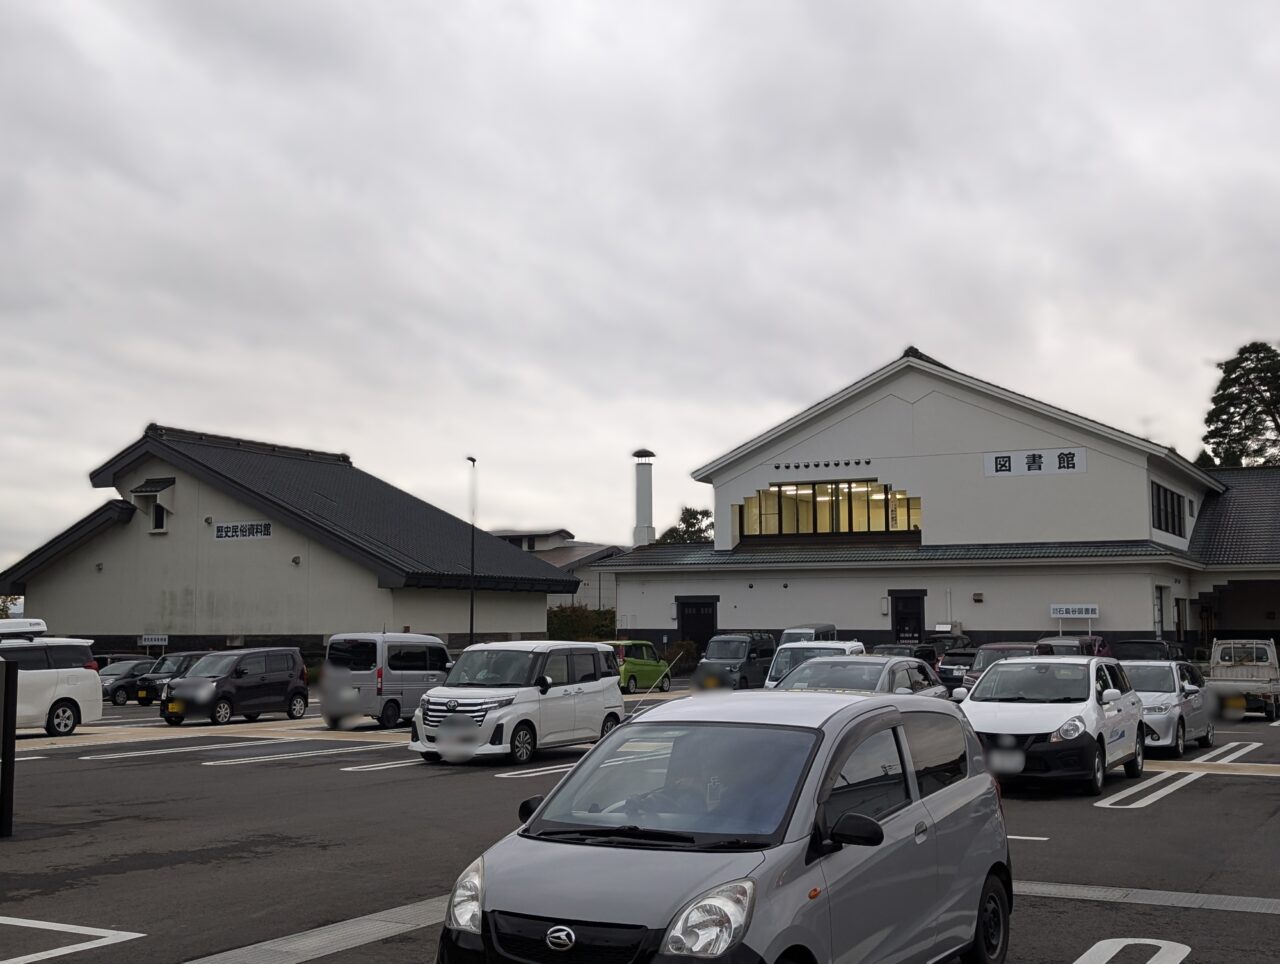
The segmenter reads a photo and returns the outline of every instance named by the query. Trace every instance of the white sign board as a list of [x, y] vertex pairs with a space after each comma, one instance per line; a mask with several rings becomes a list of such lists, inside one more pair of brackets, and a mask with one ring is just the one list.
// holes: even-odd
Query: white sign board
[[273, 525], [270, 521], [252, 521], [244, 522], [216, 523], [214, 527], [214, 537], [216, 541], [271, 538]]
[[145, 634], [140, 637], [140, 644], [144, 647], [156, 646], [157, 647], [167, 647], [168, 643], [168, 634]]
[[1099, 619], [1099, 604], [1068, 603], [1070, 604], [1050, 604], [1050, 618], [1055, 619], [1081, 618], [1090, 619]]
[[1036, 476], [1067, 474], [1084, 474], [1087, 468], [1085, 448], [1073, 447], [1055, 447], [1036, 450], [990, 453], [984, 453], [984, 472], [987, 477]]

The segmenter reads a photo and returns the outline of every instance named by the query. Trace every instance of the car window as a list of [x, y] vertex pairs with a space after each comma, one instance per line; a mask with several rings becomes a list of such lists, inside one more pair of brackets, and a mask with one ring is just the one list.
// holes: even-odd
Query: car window
[[1132, 692], [1133, 688], [1128, 679], [1122, 667], [1118, 665], [1105, 665], [1106, 668], [1116, 688], [1122, 693]]
[[0, 651], [0, 657], [10, 663], [16, 663], [19, 671], [41, 670], [50, 668], [45, 653], [46, 647], [31, 647], [27, 648], [13, 647], [2, 647]]
[[55, 645], [47, 647], [49, 659], [53, 668], [81, 668], [94, 659], [90, 647], [86, 645]]
[[1203, 689], [1205, 688], [1205, 681], [1203, 676], [1197, 667], [1188, 663], [1186, 667], [1189, 677], [1193, 684]]
[[326, 661], [330, 665], [354, 671], [370, 671], [374, 669], [377, 657], [377, 644], [373, 640], [355, 639], [333, 639], [329, 644]]
[[576, 652], [572, 654], [573, 676], [573, 682], [580, 683], [595, 681], [597, 677], [595, 661], [593, 653], [587, 652]]
[[890, 688], [890, 692], [895, 692], [899, 689], [906, 689], [914, 691], [909, 671], [906, 667], [898, 667], [894, 671]]
[[429, 671], [436, 672], [442, 672], [446, 671], [448, 662], [448, 653], [445, 647], [437, 645], [433, 645], [426, 648], [427, 658], [427, 667]]
[[1101, 704], [1104, 691], [1111, 687], [1110, 679], [1106, 672], [1104, 666], [1100, 665], [1096, 668], [1095, 679], [1095, 699]]
[[843, 813], [851, 812], [878, 819], [910, 803], [910, 793], [898, 745], [892, 730], [884, 730], [874, 734], [856, 746], [840, 765], [831, 793], [824, 807], [825, 824], [830, 828]]
[[388, 644], [387, 649], [387, 669], [397, 671], [427, 671], [427, 647], [419, 645], [395, 644]]
[[239, 665], [243, 670], [246, 675], [260, 675], [266, 673], [266, 659], [265, 654], [251, 654], [243, 658]]
[[925, 663], [917, 663], [912, 665], [910, 672], [912, 679], [912, 688], [917, 692], [940, 684], [935, 679], [931, 678], [931, 672]]
[[597, 665], [599, 674], [601, 679], [620, 676], [615, 654], [611, 651], [597, 651]]
[[968, 751], [960, 720], [941, 713], [912, 712], [904, 714], [904, 731], [921, 797], [926, 797], [968, 776]]
[[267, 671], [271, 673], [287, 673], [291, 671], [292, 667], [292, 660], [290, 654], [285, 652], [266, 654], [267, 666]]
[[553, 686], [565, 685], [569, 684], [569, 666], [566, 652], [557, 652], [548, 655], [545, 663], [544, 674], [550, 678]]
[[1180, 686], [1194, 685], [1190, 672], [1190, 666], [1180, 663], [1177, 667], [1177, 673]]

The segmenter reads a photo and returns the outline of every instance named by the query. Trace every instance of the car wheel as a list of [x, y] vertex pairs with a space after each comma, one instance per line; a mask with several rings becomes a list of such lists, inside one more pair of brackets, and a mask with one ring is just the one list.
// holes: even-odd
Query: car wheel
[[635, 694], [638, 689], [638, 682], [636, 677], [633, 675], [628, 677], [625, 689], [628, 694]]
[[1179, 721], [1176, 730], [1173, 748], [1173, 754], [1175, 758], [1182, 758], [1185, 752], [1185, 727], [1183, 722]]
[[425, 763], [430, 763], [439, 762], [439, 758], [436, 754], [425, 752], [421, 752], [420, 755]]
[[1145, 752], [1145, 742], [1140, 731], [1136, 743], [1133, 759], [1128, 760], [1124, 765], [1125, 773], [1128, 778], [1135, 779], [1140, 778], [1143, 773], [1145, 760], [1144, 756]]
[[256, 722], [260, 717], [262, 713], [246, 713], [242, 715], [244, 719], [249, 722]]
[[1104, 750], [1100, 744], [1095, 744], [1093, 758], [1090, 763], [1091, 774], [1085, 783], [1085, 793], [1090, 796], [1098, 796], [1102, 794], [1105, 781], [1105, 761]]
[[962, 964], [1003, 964], [1008, 953], [1010, 929], [1008, 897], [1001, 881], [993, 874], [987, 877], [980, 900], [973, 943], [960, 956]]
[[618, 718], [610, 713], [604, 720], [601, 728], [600, 735], [602, 739], [613, 729], [618, 725]]
[[151, 705], [154, 701], [150, 698], [144, 698], [137, 701], [140, 706], [146, 707]]
[[1264, 715], [1266, 720], [1273, 722], [1277, 720], [1277, 711], [1275, 703], [1269, 702], [1264, 705]]
[[738, 679], [735, 685], [734, 689], [744, 690], [749, 688], [749, 682], [745, 676]]
[[128, 693], [122, 688], [118, 688], [111, 694], [111, 702], [116, 706], [125, 706], [128, 701]]
[[332, 716], [326, 716], [323, 717], [323, 721], [326, 727], [330, 729], [339, 729], [341, 722], [341, 718]]
[[1209, 721], [1205, 734], [1197, 740], [1201, 748], [1210, 748], [1214, 745], [1215, 737], [1215, 726], [1213, 722]]
[[184, 722], [185, 716], [168, 715], [164, 717], [166, 723], [172, 726], [180, 726]]
[[307, 698], [301, 694], [296, 694], [290, 698], [287, 710], [288, 719], [295, 720], [301, 719], [305, 714], [307, 707]]
[[660, 692], [670, 692], [672, 684], [670, 675], [664, 675], [661, 679], [659, 686]]
[[400, 722], [400, 704], [393, 700], [387, 702], [383, 707], [378, 718], [378, 724], [381, 729], [388, 729], [394, 727]]
[[73, 704], [64, 700], [56, 703], [51, 707], [46, 720], [45, 730], [48, 735], [56, 737], [68, 736], [74, 733], [78, 721], [76, 710]]
[[536, 749], [536, 737], [532, 728], [528, 723], [522, 722], [512, 732], [509, 756], [513, 763], [523, 764], [529, 762], [532, 758]]
[[212, 708], [210, 716], [211, 722], [217, 725], [223, 725], [227, 723], [231, 720], [233, 713], [233, 709], [229, 701], [225, 699], [218, 699]]

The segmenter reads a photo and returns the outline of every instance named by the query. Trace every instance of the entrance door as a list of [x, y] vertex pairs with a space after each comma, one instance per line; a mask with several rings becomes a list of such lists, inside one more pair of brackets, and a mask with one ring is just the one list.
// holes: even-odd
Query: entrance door
[[901, 644], [917, 645], [923, 641], [924, 613], [924, 595], [893, 595], [892, 600], [892, 614], [893, 630], [895, 641]]
[[690, 640], [695, 643], [699, 654], [704, 651], [707, 643], [717, 630], [717, 603], [713, 600], [677, 600], [677, 627], [680, 640]]

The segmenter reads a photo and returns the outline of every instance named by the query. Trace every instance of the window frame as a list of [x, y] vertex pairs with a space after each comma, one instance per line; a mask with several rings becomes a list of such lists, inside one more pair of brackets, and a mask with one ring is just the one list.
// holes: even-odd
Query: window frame
[[[251, 653], [243, 656], [236, 664], [236, 669], [244, 669], [244, 676], [255, 675], [266, 675], [268, 671], [267, 653]], [[248, 669], [248, 664], [253, 660], [262, 660], [262, 669], [256, 671]]]
[[[912, 766], [910, 762], [900, 724], [895, 722], [890, 725], [875, 727], [861, 735], [856, 728], [839, 744], [826, 771], [816, 807], [818, 821], [828, 831], [833, 824], [830, 814], [831, 803], [838, 790], [835, 783], [845, 766], [861, 748], [882, 734], [887, 734], [893, 743], [901, 767], [900, 774], [905, 797], [899, 804], [875, 816], [863, 814], [882, 824], [919, 801], [918, 791], [915, 785]], [[843, 810], [839, 816], [851, 810]]]
[[[0, 659], [14, 663], [18, 673], [53, 669], [48, 651], [49, 647], [44, 645], [30, 645], [28, 646], [10, 646], [0, 647]], [[24, 666], [17, 660], [9, 660], [6, 654], [39, 654], [44, 660], [44, 666]]]
[[[970, 762], [970, 746], [963, 722], [947, 713], [928, 710], [911, 710], [903, 713], [902, 735], [909, 753], [917, 792], [921, 801], [968, 779], [972, 774]], [[945, 784], [927, 792], [921, 781], [921, 770], [911, 743], [909, 723], [913, 720], [932, 720], [940, 719], [954, 725], [956, 733], [959, 738], [963, 763], [963, 772], [956, 778]]]
[[[593, 650], [575, 650], [570, 653], [570, 660], [572, 685], [576, 686], [586, 683], [598, 682], [600, 678], [599, 669]], [[581, 676], [581, 669], [579, 660], [590, 666], [590, 677]]]

